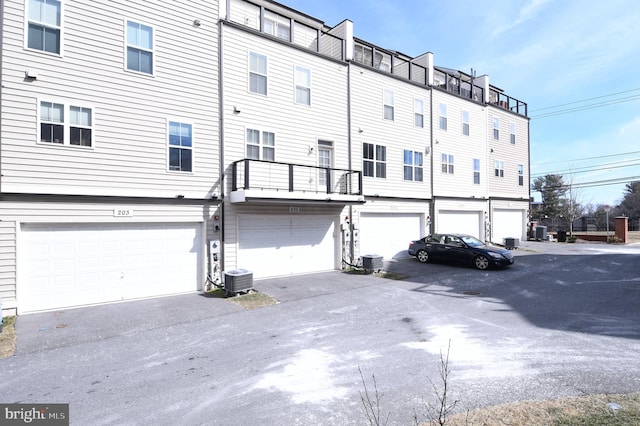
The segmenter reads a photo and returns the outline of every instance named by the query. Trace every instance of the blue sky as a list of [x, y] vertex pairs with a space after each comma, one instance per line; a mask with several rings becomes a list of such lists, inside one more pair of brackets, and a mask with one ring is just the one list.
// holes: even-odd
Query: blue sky
[[[473, 68], [478, 75], [488, 74], [491, 83], [529, 106], [531, 141], [531, 178], [549, 173], [562, 174], [567, 182], [573, 182], [581, 204], [615, 204], [623, 198], [625, 183], [616, 181], [640, 180], [640, 2], [633, 0], [584, 1], [580, 0], [395, 0], [281, 0], [283, 4], [334, 26], [346, 19], [353, 21], [355, 36], [387, 49], [414, 56], [433, 51], [436, 65], [468, 72]], [[531, 193], [539, 201], [539, 193]]]

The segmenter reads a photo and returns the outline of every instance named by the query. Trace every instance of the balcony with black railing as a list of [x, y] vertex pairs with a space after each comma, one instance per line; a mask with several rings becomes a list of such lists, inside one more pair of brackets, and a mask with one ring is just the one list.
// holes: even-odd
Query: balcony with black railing
[[334, 202], [346, 204], [355, 204], [365, 202], [362, 193], [362, 175], [361, 171], [277, 162], [251, 159], [242, 159], [232, 163], [231, 168], [232, 187], [230, 197], [232, 203], [252, 201], [269, 200], [324, 202]]

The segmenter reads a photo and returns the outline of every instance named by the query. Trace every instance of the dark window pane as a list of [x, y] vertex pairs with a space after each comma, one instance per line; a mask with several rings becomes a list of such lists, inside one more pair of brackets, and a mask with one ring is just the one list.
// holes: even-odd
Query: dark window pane
[[60, 53], [60, 34], [59, 30], [53, 29], [45, 29], [44, 40], [44, 50], [48, 52], [56, 53]]
[[423, 182], [423, 169], [418, 167], [419, 168], [415, 168], [415, 181]]
[[181, 151], [181, 170], [184, 171], [188, 171], [188, 172], [192, 171], [192, 151], [188, 149], [184, 149], [182, 150]]
[[413, 168], [409, 166], [404, 166], [404, 180], [408, 180], [409, 181], [413, 180]]
[[34, 49], [40, 50], [44, 50], [44, 27], [37, 25], [33, 24], [29, 24], [28, 29], [28, 47]]
[[382, 178], [386, 178], [386, 164], [384, 163], [378, 163], [380, 162], [376, 163], [376, 177]]
[[374, 175], [374, 166], [373, 162], [369, 161], [364, 161], [363, 164], [363, 174], [364, 176], [373, 177]]
[[70, 127], [70, 144], [80, 146], [91, 146], [91, 130], [82, 128]]

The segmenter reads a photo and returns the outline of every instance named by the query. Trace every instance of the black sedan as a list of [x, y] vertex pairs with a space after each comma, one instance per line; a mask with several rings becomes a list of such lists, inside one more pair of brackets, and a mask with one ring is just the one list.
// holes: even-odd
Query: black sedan
[[511, 265], [515, 262], [512, 253], [508, 250], [496, 247], [486, 245], [481, 241], [474, 237], [468, 235], [458, 234], [434, 234], [411, 242], [408, 249], [409, 254], [416, 257], [421, 263], [426, 263], [432, 260], [448, 261], [472, 265], [481, 270], [485, 270], [491, 266], [498, 267]]

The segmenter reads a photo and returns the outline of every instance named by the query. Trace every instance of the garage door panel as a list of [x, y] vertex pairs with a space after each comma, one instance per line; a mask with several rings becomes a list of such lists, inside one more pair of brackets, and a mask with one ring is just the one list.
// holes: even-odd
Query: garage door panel
[[383, 258], [389, 259], [408, 256], [407, 251], [410, 242], [420, 237], [422, 218], [422, 214], [410, 213], [361, 213], [360, 218], [360, 255], [374, 254], [383, 256]]
[[50, 224], [46, 225], [24, 225], [21, 234], [22, 271], [19, 286], [19, 307], [22, 312], [61, 308], [177, 293], [197, 290], [202, 261], [199, 251], [201, 237], [200, 224], [153, 224], [99, 225], [95, 224], [77, 225]]
[[495, 209], [493, 213], [492, 232], [492, 241], [502, 245], [504, 238], [522, 238], [525, 226], [524, 219], [524, 212], [520, 210]]
[[336, 249], [335, 218], [330, 216], [270, 216], [241, 215], [238, 219], [238, 268], [251, 270], [256, 278], [270, 277], [329, 270], [335, 269]]
[[481, 228], [481, 216], [480, 212], [455, 211], [439, 210], [436, 223], [436, 233], [456, 233], [467, 234], [483, 240], [485, 237], [480, 234]]

